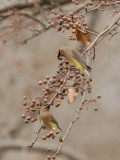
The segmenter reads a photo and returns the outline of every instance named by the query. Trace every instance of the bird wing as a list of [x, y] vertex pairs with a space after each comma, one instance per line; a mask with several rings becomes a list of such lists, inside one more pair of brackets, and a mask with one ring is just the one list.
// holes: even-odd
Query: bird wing
[[72, 49], [72, 54], [73, 58], [77, 61], [85, 68], [90, 72], [92, 71], [90, 70], [92, 70], [90, 66], [88, 66], [84, 60], [84, 57], [80, 55], [81, 54], [77, 51]]
[[59, 125], [57, 121], [56, 120], [53, 115], [50, 115], [51, 122], [55, 124], [56, 124], [57, 128], [61, 130], [62, 132], [62, 130]]

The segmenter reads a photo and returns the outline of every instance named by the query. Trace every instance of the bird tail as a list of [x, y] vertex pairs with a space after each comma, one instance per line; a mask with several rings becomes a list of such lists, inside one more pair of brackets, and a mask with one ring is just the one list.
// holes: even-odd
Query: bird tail
[[[52, 123], [50, 124], [52, 129], [55, 131], [59, 130], [57, 129], [61, 129], [62, 128], [58, 128], [55, 123]], [[62, 145], [63, 142], [62, 138], [59, 132], [57, 135], [59, 140]]]
[[62, 133], [62, 129], [58, 126], [57, 127]]
[[59, 139], [59, 140], [62, 145], [63, 143], [63, 138], [62, 140], [61, 135]]
[[63, 144], [63, 140], [59, 132], [58, 136], [60, 143]]
[[[87, 75], [91, 83], [93, 83], [93, 82], [89, 73], [88, 70], [84, 69], [84, 71]], [[88, 66], [90, 70], [92, 69]]]

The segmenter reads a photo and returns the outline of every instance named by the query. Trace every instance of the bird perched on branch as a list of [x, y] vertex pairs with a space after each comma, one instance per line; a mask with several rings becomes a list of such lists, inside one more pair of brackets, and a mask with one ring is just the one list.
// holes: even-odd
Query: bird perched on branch
[[77, 67], [83, 70], [87, 75], [88, 76], [91, 83], [93, 82], [90, 76], [89, 72], [91, 72], [91, 70], [92, 70], [90, 66], [87, 65], [84, 59], [84, 57], [79, 54], [79, 52], [68, 47], [63, 47], [59, 48], [59, 49], [57, 54], [57, 56], [59, 60], [62, 55], [72, 66]]
[[[45, 104], [47, 105], [41, 107], [40, 116], [39, 114], [40, 121], [43, 126], [44, 127], [48, 129], [51, 129], [55, 131], [58, 131], [58, 129], [62, 131], [58, 123], [54, 117], [54, 116], [51, 115], [49, 109], [50, 109], [50, 105], [49, 104]], [[63, 141], [61, 137], [60, 132], [58, 135], [60, 143], [63, 143]]]

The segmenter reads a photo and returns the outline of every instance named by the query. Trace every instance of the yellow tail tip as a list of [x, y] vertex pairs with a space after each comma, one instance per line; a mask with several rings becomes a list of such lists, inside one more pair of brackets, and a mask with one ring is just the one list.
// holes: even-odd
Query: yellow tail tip
[[90, 82], [93, 83], [92, 79], [90, 79]]
[[61, 137], [59, 140], [62, 145], [63, 143], [63, 141]]

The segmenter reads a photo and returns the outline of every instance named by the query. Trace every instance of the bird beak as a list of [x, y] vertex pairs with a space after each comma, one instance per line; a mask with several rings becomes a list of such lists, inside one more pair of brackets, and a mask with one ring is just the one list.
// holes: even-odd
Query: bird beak
[[57, 57], [60, 61], [61, 55], [60, 50], [59, 49], [59, 53]]
[[50, 109], [50, 104], [45, 104], [45, 108], [48, 109]]

